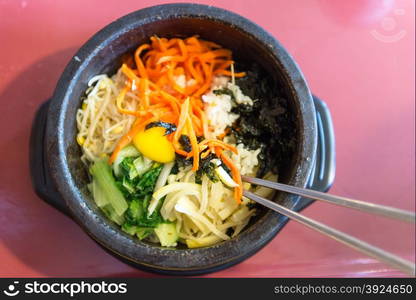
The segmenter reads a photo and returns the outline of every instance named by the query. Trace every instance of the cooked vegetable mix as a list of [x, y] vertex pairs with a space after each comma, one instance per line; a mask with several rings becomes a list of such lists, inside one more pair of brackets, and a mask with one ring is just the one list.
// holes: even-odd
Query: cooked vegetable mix
[[[211, 42], [200, 39], [195, 36], [184, 39], [175, 38], [169, 39], [153, 36], [149, 43], [139, 46], [132, 56], [126, 59], [116, 74], [111, 77], [98, 75], [91, 79], [82, 106], [77, 112], [78, 142], [83, 151], [82, 159], [89, 167], [91, 178], [90, 190], [98, 207], [127, 234], [168, 247], [176, 247], [178, 242], [191, 248], [208, 246], [235, 236], [243, 230], [256, 211], [252, 203], [242, 195], [243, 188], [250, 189], [250, 185], [241, 183], [241, 175], [257, 175], [275, 177], [276, 170], [271, 168], [275, 162], [265, 157], [280, 149], [273, 138], [274, 134], [284, 135], [272, 126], [275, 117], [281, 116], [284, 112], [271, 110], [265, 114], [266, 120], [259, 121], [259, 113], [263, 109], [256, 97], [267, 98], [267, 92], [263, 88], [250, 87], [259, 83], [248, 78], [244, 72], [235, 73], [231, 51]], [[264, 196], [270, 196], [270, 190], [258, 190]], [[242, 89], [237, 83], [242, 82]]]

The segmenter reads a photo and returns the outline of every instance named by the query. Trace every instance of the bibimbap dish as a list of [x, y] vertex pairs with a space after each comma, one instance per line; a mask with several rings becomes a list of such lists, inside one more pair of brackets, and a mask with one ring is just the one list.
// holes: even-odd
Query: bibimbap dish
[[[148, 42], [139, 46], [134, 53], [124, 55], [122, 65], [115, 74], [98, 74], [91, 78], [76, 117], [78, 132], [76, 139], [83, 152], [81, 159], [89, 170], [91, 181], [87, 186], [99, 208], [125, 232], [136, 238], [168, 247], [175, 247], [180, 243], [190, 248], [209, 246], [236, 236], [245, 228], [256, 211], [255, 203], [242, 196], [243, 189], [252, 190], [265, 197], [271, 196], [271, 190], [242, 183], [241, 175], [265, 177], [270, 180], [277, 180], [277, 170], [266, 157], [277, 150], [273, 137], [276, 133], [274, 127], [268, 127], [267, 118], [271, 119], [285, 112], [278, 102], [270, 107], [266, 97], [272, 97], [274, 93], [249, 95], [260, 83], [252, 72], [246, 72], [233, 57], [232, 52], [218, 44], [193, 36], [186, 38], [168, 38], [152, 36]], [[259, 111], [260, 106], [269, 108]]]

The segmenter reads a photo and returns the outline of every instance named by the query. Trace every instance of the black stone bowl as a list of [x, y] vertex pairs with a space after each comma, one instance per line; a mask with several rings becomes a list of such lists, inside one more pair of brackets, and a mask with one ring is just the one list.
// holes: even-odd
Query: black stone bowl
[[[255, 61], [267, 72], [275, 83], [283, 88], [288, 102], [288, 109], [293, 116], [293, 131], [296, 136], [297, 143], [292, 155], [287, 158], [287, 166], [280, 171], [280, 181], [300, 187], [315, 185], [320, 182], [319, 190], [327, 190], [333, 181], [334, 164], [332, 125], [329, 114], [322, 102], [314, 100], [322, 108], [316, 113], [313, 99], [303, 76], [295, 62], [278, 41], [260, 27], [246, 19], [229, 11], [209, 6], [190, 4], [173, 4], [151, 7], [134, 12], [110, 24], [93, 36], [78, 52], [68, 64], [58, 83], [52, 99], [40, 109], [35, 119], [31, 139], [31, 169], [33, 185], [37, 193], [45, 200], [66, 213], [74, 220], [97, 242], [106, 250], [123, 261], [142, 269], [168, 274], [190, 275], [215, 271], [238, 263], [252, 255], [268, 243], [287, 222], [286, 218], [276, 213], [264, 210], [247, 229], [234, 238], [209, 247], [194, 249], [170, 249], [140, 241], [121, 231], [119, 227], [107, 219], [95, 204], [87, 189], [88, 178], [86, 170], [80, 160], [80, 149], [76, 142], [76, 111], [80, 106], [81, 98], [87, 87], [87, 83], [92, 76], [102, 73], [113, 73], [121, 66], [120, 59], [123, 54], [131, 51], [154, 35], [165, 37], [198, 35], [204, 39], [216, 42], [232, 50], [235, 56], [246, 61]], [[309, 202], [303, 202], [296, 196], [280, 193], [275, 200], [291, 209], [299, 210]], [[320, 119], [325, 124], [318, 133], [317, 124]], [[326, 142], [318, 147], [319, 139]], [[326, 161], [322, 163], [322, 152]], [[324, 135], [317, 135], [322, 131]]]

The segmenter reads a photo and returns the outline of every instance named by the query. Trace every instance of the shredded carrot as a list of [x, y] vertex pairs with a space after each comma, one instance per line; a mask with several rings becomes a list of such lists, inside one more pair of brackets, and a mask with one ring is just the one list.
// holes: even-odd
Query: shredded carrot
[[140, 57], [140, 55], [144, 49], [145, 50], [148, 49], [150, 46], [148, 44], [144, 44], [139, 47], [138, 48], [135, 53], [135, 59], [136, 65], [141, 76], [142, 77], [147, 78], [147, 73], [143, 63]]
[[[221, 70], [217, 73], [220, 74], [230, 76], [232, 76], [232, 72], [231, 72], [227, 70]], [[239, 73], [234, 73], [234, 76], [237, 77], [242, 77], [246, 76], [246, 73], [244, 72], [237, 72]]]
[[126, 93], [130, 90], [131, 86], [131, 85], [128, 84], [122, 89], [116, 99], [116, 104], [118, 109], [120, 113], [127, 114], [135, 116], [139, 116], [139, 112], [125, 109], [122, 107], [122, 103], [125, 97]]
[[181, 110], [178, 122], [177, 129], [175, 132], [174, 136], [174, 140], [178, 141], [183, 128], [185, 126], [189, 111], [189, 98], [187, 98], [184, 102], [181, 107]]
[[121, 70], [125, 76], [131, 80], [136, 82], [137, 85], [141, 80], [132, 69], [131, 69], [125, 64], [123, 64], [121, 68]]
[[224, 163], [231, 171], [233, 180], [239, 185], [234, 189], [234, 197], [238, 204], [242, 203], [241, 202], [242, 194], [242, 183], [241, 176], [238, 169], [237, 168], [231, 160], [231, 159], [226, 156], [222, 150], [220, 150], [220, 157], [221, 159]]
[[199, 167], [199, 149], [197, 139], [193, 128], [192, 123], [188, 115], [187, 122], [187, 129], [189, 134], [189, 138], [191, 143], [193, 154], [193, 166], [192, 170], [195, 171], [197, 171]]
[[238, 150], [233, 146], [226, 143], [225, 142], [213, 139], [206, 139], [199, 143], [199, 147], [200, 147], [206, 144], [212, 144], [218, 147], [219, 146], [223, 148], [223, 149], [227, 149], [237, 154], [238, 154]]
[[209, 149], [201, 153], [201, 159], [205, 159], [211, 152]]
[[198, 115], [200, 119], [202, 124], [203, 134], [206, 138], [208, 135], [208, 124], [204, 111], [196, 104], [194, 104], [193, 106], [193, 110], [194, 108], [196, 114]]
[[[170, 39], [153, 36], [148, 44], [143, 44], [137, 48], [133, 56], [124, 56], [121, 72], [126, 78], [126, 82], [117, 97], [116, 102], [119, 112], [135, 116], [136, 120], [130, 131], [119, 140], [108, 162], [112, 163], [122, 148], [129, 144], [136, 134], [151, 122], [160, 121], [176, 124], [176, 131], [167, 137], [172, 143], [176, 153], [187, 158], [193, 158], [193, 172], [199, 169], [199, 160], [207, 157], [210, 153], [214, 153], [219, 158], [230, 168], [234, 180], [240, 185], [233, 191], [237, 202], [241, 201], [242, 190], [241, 177], [236, 167], [223, 151], [227, 150], [237, 154], [237, 148], [220, 140], [230, 132], [225, 132], [217, 139], [213, 139], [204, 110], [204, 105], [201, 96], [210, 89], [214, 76], [223, 75], [233, 77], [240, 77], [245, 76], [245, 72], [235, 73], [232, 58], [232, 52], [215, 43], [203, 40], [196, 35], [185, 39], [175, 38]], [[137, 111], [129, 110], [123, 104], [127, 93], [135, 93], [139, 99]], [[190, 152], [184, 150], [179, 141], [182, 134], [188, 136], [192, 147]], [[198, 138], [202, 138], [202, 142], [198, 143]]]
[[231, 130], [230, 127], [228, 127], [224, 130], [225, 131], [216, 137], [220, 140], [223, 140], [224, 137], [230, 134]]

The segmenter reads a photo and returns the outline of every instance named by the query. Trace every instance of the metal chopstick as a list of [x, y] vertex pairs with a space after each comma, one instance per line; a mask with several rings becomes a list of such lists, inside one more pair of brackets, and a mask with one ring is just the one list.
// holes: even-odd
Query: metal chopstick
[[392, 266], [412, 276], [415, 276], [415, 264], [410, 261], [401, 258], [397, 256], [365, 242], [347, 234], [332, 228], [324, 224], [304, 216], [267, 199], [261, 197], [249, 191], [243, 191], [244, 196], [257, 202], [277, 212], [286, 216], [291, 219], [334, 239], [363, 253], [375, 258]]
[[416, 218], [415, 213], [408, 211], [387, 206], [375, 204], [353, 199], [333, 195], [308, 189], [301, 188], [293, 186], [252, 177], [242, 176], [242, 180], [250, 183], [286, 192], [317, 200], [328, 202], [333, 204], [351, 208], [395, 219], [408, 222], [415, 223]]

